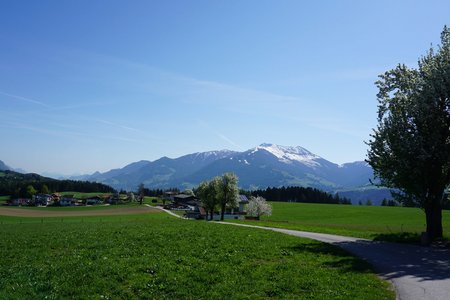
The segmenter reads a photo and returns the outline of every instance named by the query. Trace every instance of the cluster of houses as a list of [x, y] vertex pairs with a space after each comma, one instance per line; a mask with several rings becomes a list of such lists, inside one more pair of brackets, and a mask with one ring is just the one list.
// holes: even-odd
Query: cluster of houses
[[[39, 194], [35, 195], [30, 199], [21, 198], [8, 200], [8, 205], [15, 206], [79, 206], [105, 204], [117, 204], [121, 202], [120, 194], [114, 194], [105, 197], [95, 196], [83, 199], [74, 198], [74, 195], [61, 195], [57, 193], [51, 194]], [[204, 219], [207, 214], [201, 204], [200, 200], [191, 194], [171, 192], [166, 192], [163, 197], [164, 201], [163, 203], [171, 203], [163, 206], [167, 209], [186, 211], [185, 215], [187, 218]], [[237, 219], [241, 216], [246, 215], [246, 208], [249, 201], [245, 195], [239, 195], [239, 200], [236, 207], [231, 208], [227, 208], [224, 217], [228, 219]], [[219, 218], [218, 214], [215, 218]]]
[[31, 199], [27, 198], [20, 198], [12, 199], [8, 200], [8, 205], [13, 206], [70, 206], [93, 205], [106, 203], [110, 203], [116, 200], [113, 196], [106, 198], [102, 198], [99, 196], [95, 196], [84, 199], [78, 199], [73, 196], [75, 195], [61, 195], [57, 193], [51, 194], [40, 194], [34, 195]]
[[[186, 211], [185, 217], [189, 218], [198, 219], [204, 219], [206, 216], [206, 212], [202, 206], [200, 200], [193, 195], [185, 194], [181, 193], [167, 192], [164, 196], [166, 200], [172, 201], [170, 205], [165, 205], [165, 208], [173, 210], [182, 210]], [[224, 217], [226, 219], [238, 219], [242, 216], [247, 214], [246, 209], [249, 202], [248, 198], [244, 195], [239, 195], [239, 199], [236, 207], [231, 208], [227, 208]], [[217, 215], [213, 218], [218, 219], [220, 215]]]

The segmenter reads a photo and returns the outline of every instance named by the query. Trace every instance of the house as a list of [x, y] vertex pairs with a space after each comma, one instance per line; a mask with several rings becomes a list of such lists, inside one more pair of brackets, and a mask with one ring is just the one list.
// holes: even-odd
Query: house
[[103, 203], [103, 199], [102, 198], [98, 196], [93, 196], [95, 197], [91, 197], [87, 199], [86, 200], [86, 205], [94, 205]]
[[194, 206], [196, 207], [192, 210], [187, 210], [185, 216], [186, 218], [199, 219], [205, 219], [206, 217], [206, 212], [204, 208], [200, 206]]
[[53, 204], [53, 199], [52, 195], [46, 194], [36, 194], [38, 195], [34, 195], [32, 199], [32, 204], [33, 202], [35, 206], [47, 206]]
[[16, 199], [11, 199], [7, 201], [8, 205], [11, 206], [15, 206], [30, 205], [30, 199], [22, 198], [18, 198]]
[[60, 198], [59, 203], [60, 206], [71, 206], [75, 205], [76, 200], [73, 197], [73, 195], [65, 195]]
[[115, 194], [111, 195], [107, 201], [110, 204], [116, 204], [120, 203], [120, 197], [119, 193], [113, 193]]
[[246, 214], [247, 210], [247, 206], [249, 202], [249, 201], [247, 197], [248, 196], [242, 195], [240, 193], [238, 202], [239, 208], [239, 213], [242, 214]]
[[175, 206], [194, 206], [199, 204], [199, 202], [197, 198], [196, 197], [192, 195], [182, 194], [178, 194], [173, 196], [173, 201]]
[[167, 200], [172, 201], [174, 200], [174, 196], [179, 194], [179, 192], [167, 191], [168, 192], [164, 192], [163, 199]]

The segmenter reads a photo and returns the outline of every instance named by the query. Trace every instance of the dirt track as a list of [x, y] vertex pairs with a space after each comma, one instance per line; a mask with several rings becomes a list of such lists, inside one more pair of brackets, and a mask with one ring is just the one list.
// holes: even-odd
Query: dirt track
[[120, 215], [137, 214], [154, 213], [158, 213], [161, 211], [145, 206], [139, 207], [110, 208], [100, 209], [91, 209], [87, 208], [82, 210], [79, 209], [75, 210], [71, 210], [71, 208], [67, 208], [67, 210], [50, 210], [45, 208], [39, 209], [13, 208], [0, 207], [0, 215], [20, 217], [53, 217], [76, 216], [97, 216]]

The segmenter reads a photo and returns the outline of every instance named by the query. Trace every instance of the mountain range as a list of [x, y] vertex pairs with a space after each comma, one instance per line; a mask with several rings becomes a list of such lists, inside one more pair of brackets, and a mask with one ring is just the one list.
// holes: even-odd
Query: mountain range
[[[227, 172], [234, 172], [239, 178], [239, 187], [247, 190], [262, 189], [269, 187], [294, 186], [312, 187], [349, 197], [353, 202], [364, 201], [369, 198], [376, 204], [384, 198], [390, 198], [389, 190], [375, 188], [370, 182], [373, 178], [373, 170], [366, 162], [360, 161], [339, 165], [329, 161], [299, 146], [293, 147], [265, 143], [258, 146], [242, 152], [226, 150], [203, 152], [188, 154], [174, 159], [166, 157], [153, 161], [144, 160], [132, 163], [121, 168], [111, 170], [103, 173], [98, 172], [88, 175], [72, 176], [68, 179], [92, 181], [106, 184], [115, 188], [134, 191], [142, 182], [147, 188], [154, 189], [178, 188], [183, 189], [196, 187], [199, 183]], [[0, 169], [12, 169], [0, 161]]]
[[265, 143], [243, 152], [224, 150], [195, 153], [186, 155], [173, 159], [166, 157], [153, 161], [144, 160], [132, 163], [122, 168], [112, 170], [102, 173], [97, 172], [90, 175], [77, 176], [72, 178], [99, 182], [107, 184], [117, 189], [135, 190], [141, 182], [148, 188], [166, 188], [177, 187], [182, 189], [195, 187], [202, 181], [227, 172], [234, 172], [239, 178], [239, 186], [244, 189], [256, 189], [269, 187], [290, 186], [304, 186], [317, 188], [327, 191], [349, 190], [368, 186], [373, 178], [373, 170], [366, 162], [360, 161], [339, 165], [331, 162], [299, 146], [295, 147]]

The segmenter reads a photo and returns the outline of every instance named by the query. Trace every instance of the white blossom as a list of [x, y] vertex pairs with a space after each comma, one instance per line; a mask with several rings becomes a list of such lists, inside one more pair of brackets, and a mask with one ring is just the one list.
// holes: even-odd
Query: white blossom
[[257, 196], [259, 197], [251, 197], [247, 208], [247, 215], [255, 217], [259, 217], [263, 215], [270, 216], [272, 213], [272, 207], [263, 197]]

